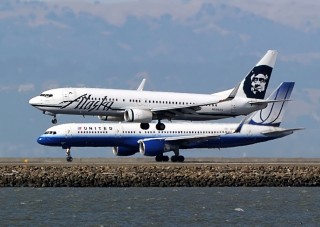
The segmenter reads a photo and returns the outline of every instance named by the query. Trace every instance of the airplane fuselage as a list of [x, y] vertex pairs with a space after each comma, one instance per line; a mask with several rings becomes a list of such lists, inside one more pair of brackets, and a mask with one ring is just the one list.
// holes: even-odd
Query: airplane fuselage
[[[240, 115], [246, 115], [256, 110], [264, 108], [268, 104], [262, 105], [253, 105], [249, 103], [252, 99], [236, 97], [232, 100], [218, 103], [220, 100], [226, 97], [226, 92], [219, 94], [203, 94], [183, 93], [165, 92], [143, 91], [111, 89], [87, 88], [58, 88], [49, 90], [30, 100], [30, 104], [46, 113], [50, 115], [63, 114], [84, 115], [103, 116], [110, 116], [117, 117], [117, 120], [124, 120], [124, 112], [131, 109], [136, 110], [140, 109], [148, 111], [152, 111], [152, 118], [145, 122], [157, 119], [195, 120], [211, 120], [237, 116]], [[171, 107], [178, 110], [170, 110], [162, 114], [161, 109], [165, 110]], [[196, 105], [200, 105], [197, 107], [192, 107]], [[132, 120], [139, 122], [139, 120]]]
[[[126, 147], [134, 150], [139, 153], [139, 140], [151, 139], [177, 138], [190, 137], [189, 141], [179, 145], [179, 149], [208, 148], [223, 148], [247, 145], [267, 141], [288, 135], [284, 134], [274, 136], [267, 136], [260, 133], [267, 131], [281, 131], [282, 128], [268, 126], [248, 125], [244, 125], [240, 133], [233, 133], [239, 124], [189, 123], [168, 123], [165, 130], [156, 130], [155, 123], [151, 123], [149, 130], [141, 130], [138, 124], [132, 123], [71, 123], [51, 127], [43, 135], [38, 138], [38, 143], [48, 146], [59, 146], [63, 148], [78, 147], [117, 147], [115, 146]], [[192, 143], [192, 137], [204, 137], [204, 141], [198, 140]]]

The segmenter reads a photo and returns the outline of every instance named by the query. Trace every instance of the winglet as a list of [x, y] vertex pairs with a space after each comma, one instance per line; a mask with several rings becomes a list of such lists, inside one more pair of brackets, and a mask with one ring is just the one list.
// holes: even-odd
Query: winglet
[[146, 80], [144, 77], [140, 84], [138, 88], [137, 87], [137, 91], [141, 91], [145, 88], [144, 87]]

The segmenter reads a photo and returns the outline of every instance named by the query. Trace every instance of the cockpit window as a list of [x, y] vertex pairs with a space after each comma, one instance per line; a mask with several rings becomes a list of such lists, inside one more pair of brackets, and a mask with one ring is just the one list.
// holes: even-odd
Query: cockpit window
[[45, 98], [53, 97], [53, 94], [40, 94], [40, 96], [47, 97]]
[[56, 131], [47, 131], [43, 134], [56, 134]]

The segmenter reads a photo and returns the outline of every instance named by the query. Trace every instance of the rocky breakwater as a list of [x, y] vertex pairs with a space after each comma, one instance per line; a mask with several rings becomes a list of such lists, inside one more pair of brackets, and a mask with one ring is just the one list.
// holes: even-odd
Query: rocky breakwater
[[115, 165], [97, 166], [35, 166], [24, 165], [20, 166], [6, 166], [0, 167], [0, 187], [200, 187], [225, 186], [320, 186], [320, 166], [286, 166], [276, 165], [272, 166], [245, 165], [241, 166], [231, 165], [194, 165], [151, 165], [147, 166], [141, 165], [135, 165], [119, 166]]

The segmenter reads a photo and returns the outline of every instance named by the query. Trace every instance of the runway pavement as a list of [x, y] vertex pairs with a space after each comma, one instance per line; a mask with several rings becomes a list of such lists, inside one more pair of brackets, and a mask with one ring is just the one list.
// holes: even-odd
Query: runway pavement
[[48, 165], [59, 166], [82, 165], [171, 165], [237, 165], [284, 165], [320, 165], [320, 158], [214, 158], [210, 157], [206, 158], [186, 158], [185, 162], [181, 163], [163, 162], [156, 162], [153, 157], [151, 158], [118, 157], [112, 158], [74, 158], [72, 162], [68, 162], [63, 158], [38, 158], [18, 157], [13, 158], [0, 158], [0, 166], [13, 165]]

